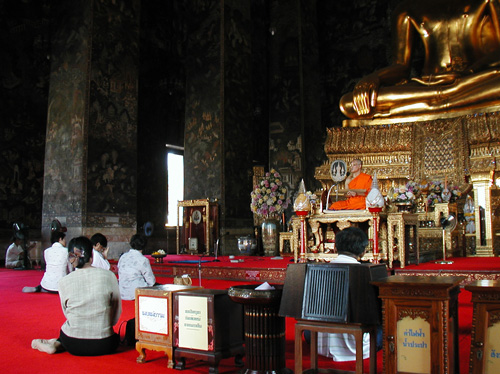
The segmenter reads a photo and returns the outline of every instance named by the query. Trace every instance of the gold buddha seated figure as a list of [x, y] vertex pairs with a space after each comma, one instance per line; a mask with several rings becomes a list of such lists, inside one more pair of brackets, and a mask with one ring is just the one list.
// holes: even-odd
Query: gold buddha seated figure
[[[466, 112], [475, 111], [480, 108], [495, 107], [500, 105], [500, 22], [498, 18], [500, 11], [499, 0], [421, 0], [419, 1], [403, 1], [396, 8], [393, 14], [393, 63], [362, 78], [356, 85], [353, 91], [343, 96], [340, 102], [341, 111], [351, 119], [393, 118], [455, 112]], [[412, 75], [413, 67], [411, 62], [414, 51], [414, 36], [418, 36], [422, 43], [425, 55], [422, 71]]]

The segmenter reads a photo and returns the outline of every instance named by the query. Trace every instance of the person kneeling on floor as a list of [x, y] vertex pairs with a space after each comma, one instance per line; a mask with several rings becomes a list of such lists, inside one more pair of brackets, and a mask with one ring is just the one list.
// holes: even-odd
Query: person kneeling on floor
[[94, 356], [110, 354], [116, 350], [120, 342], [119, 334], [115, 333], [113, 326], [118, 322], [122, 310], [120, 292], [117, 279], [113, 272], [91, 266], [93, 249], [92, 243], [87, 237], [78, 237], [71, 240], [68, 247], [69, 251], [69, 260], [77, 270], [62, 278], [59, 282], [59, 294], [63, 311], [67, 321], [61, 327], [59, 338], [55, 339], [33, 339], [32, 348], [50, 354], [65, 350], [76, 356]]

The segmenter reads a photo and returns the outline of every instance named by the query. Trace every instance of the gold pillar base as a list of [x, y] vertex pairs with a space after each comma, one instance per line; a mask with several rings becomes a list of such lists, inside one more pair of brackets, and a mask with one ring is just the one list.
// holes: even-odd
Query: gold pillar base
[[492, 257], [494, 256], [494, 252], [492, 247], [477, 247], [476, 249], [476, 253], [474, 257]]

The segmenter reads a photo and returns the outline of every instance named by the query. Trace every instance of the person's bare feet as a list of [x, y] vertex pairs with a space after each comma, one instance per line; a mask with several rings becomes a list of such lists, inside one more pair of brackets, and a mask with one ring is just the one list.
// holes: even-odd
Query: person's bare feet
[[50, 354], [53, 354], [57, 352], [61, 346], [61, 344], [58, 340], [54, 338], [55, 339], [48, 339], [50, 340], [42, 339], [35, 339], [33, 340], [31, 345], [33, 349], [36, 349], [42, 352]]

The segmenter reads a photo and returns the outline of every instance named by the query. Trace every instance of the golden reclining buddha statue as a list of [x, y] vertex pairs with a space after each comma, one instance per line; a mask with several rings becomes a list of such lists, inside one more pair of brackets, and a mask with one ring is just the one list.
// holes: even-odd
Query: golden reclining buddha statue
[[[362, 78], [356, 85], [353, 91], [343, 96], [340, 102], [341, 111], [351, 119], [393, 118], [455, 112], [465, 112], [487, 107], [500, 106], [500, 0], [406, 0], [398, 4], [393, 14], [393, 63]], [[414, 55], [416, 36], [422, 41], [425, 57], [422, 70], [416, 77], [411, 61]]]

